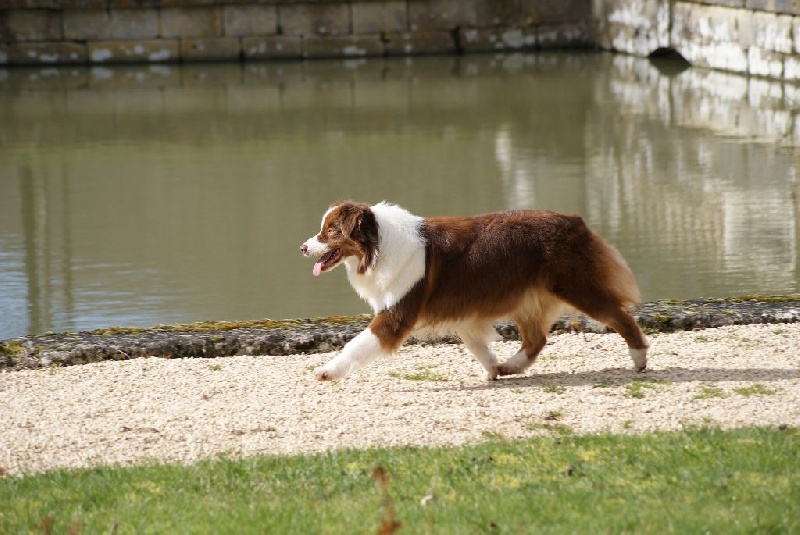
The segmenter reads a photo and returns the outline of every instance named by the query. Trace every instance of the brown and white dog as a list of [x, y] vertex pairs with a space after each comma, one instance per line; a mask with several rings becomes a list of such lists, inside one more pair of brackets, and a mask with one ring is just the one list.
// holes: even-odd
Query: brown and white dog
[[[646, 369], [647, 339], [626, 309], [639, 301], [638, 287], [631, 271], [619, 252], [586, 226], [581, 217], [540, 210], [499, 212], [471, 217], [418, 217], [398, 206], [384, 202], [374, 206], [349, 201], [332, 204], [323, 216], [320, 232], [301, 245], [302, 254], [320, 259], [312, 267], [315, 277], [344, 263], [351, 285], [376, 313], [368, 328], [346, 344], [341, 353], [314, 372], [318, 380], [337, 380], [382, 355], [395, 352], [412, 332], [431, 329], [455, 332], [486, 370], [489, 381], [503, 375], [520, 374], [535, 362], [552, 325], [566, 306], [571, 306], [610, 326], [625, 339], [637, 372]], [[487, 345], [497, 336], [492, 324], [499, 318], [512, 318], [518, 325], [522, 341], [521, 350], [501, 364]]]

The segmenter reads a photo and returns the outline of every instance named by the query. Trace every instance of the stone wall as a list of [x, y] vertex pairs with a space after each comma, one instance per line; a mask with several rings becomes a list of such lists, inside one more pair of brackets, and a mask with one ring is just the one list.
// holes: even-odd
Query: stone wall
[[260, 60], [453, 53], [577, 46], [588, 46], [587, 24], [591, 14], [590, 0], [516, 0], [510, 3], [493, 0], [352, 0], [97, 0], [0, 0], [0, 64], [95, 63]]
[[750, 75], [790, 80], [800, 80], [800, 0], [715, 0], [693, 1], [657, 0], [593, 0], [594, 28], [593, 42], [602, 48], [643, 56], [659, 51], [671, 50], [679, 54], [693, 65]]
[[665, 51], [675, 51], [694, 65], [758, 76], [800, 81], [800, 0], [716, 0], [694, 1], [660, 0], [131, 0], [0, 0], [0, 64], [60, 64], [260, 60], [484, 52], [591, 46], [643, 56]]

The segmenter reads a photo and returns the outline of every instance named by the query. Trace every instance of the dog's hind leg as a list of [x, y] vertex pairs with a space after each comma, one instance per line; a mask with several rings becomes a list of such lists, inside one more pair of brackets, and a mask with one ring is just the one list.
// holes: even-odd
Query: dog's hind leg
[[487, 380], [492, 381], [496, 379], [498, 374], [497, 369], [497, 358], [488, 346], [488, 343], [497, 339], [497, 333], [491, 324], [486, 325], [482, 324], [471, 324], [471, 325], [458, 328], [455, 333], [460, 337], [467, 348], [475, 357], [487, 372]]
[[518, 324], [523, 342], [520, 350], [506, 361], [497, 367], [497, 374], [501, 376], [508, 375], [519, 374], [524, 372], [528, 368], [534, 364], [540, 352], [546, 344], [546, 336], [541, 330], [538, 325], [522, 325]]
[[634, 366], [637, 372], [643, 372], [647, 366], [647, 352], [649, 345], [646, 338], [637, 324], [631, 315], [621, 307], [607, 311], [603, 314], [598, 316], [599, 320], [605, 323], [624, 338], [629, 348], [629, 354], [634, 363]]
[[539, 354], [546, 344], [547, 335], [553, 323], [559, 316], [563, 309], [563, 303], [553, 295], [541, 292], [535, 292], [529, 297], [515, 314], [513, 318], [519, 329], [522, 342], [522, 347], [518, 352], [498, 367], [498, 375], [510, 375], [523, 373], [526, 369], [534, 364]]
[[641, 372], [645, 370], [647, 365], [647, 352], [649, 345], [645, 336], [631, 315], [626, 311], [625, 306], [616, 302], [613, 297], [604, 296], [598, 289], [593, 288], [585, 293], [575, 293], [565, 297], [565, 300], [579, 310], [610, 327], [616, 332], [622, 336], [629, 348], [629, 354], [634, 363], [635, 370]]

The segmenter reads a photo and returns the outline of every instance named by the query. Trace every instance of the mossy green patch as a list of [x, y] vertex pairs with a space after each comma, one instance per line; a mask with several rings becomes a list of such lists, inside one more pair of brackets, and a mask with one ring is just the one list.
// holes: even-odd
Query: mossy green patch
[[763, 385], [759, 383], [755, 383], [751, 385], [746, 387], [734, 388], [733, 391], [741, 395], [746, 397], [750, 397], [756, 395], [771, 395], [776, 393], [776, 390], [770, 389]]
[[658, 389], [659, 385], [663, 385], [668, 383], [668, 381], [656, 379], [645, 378], [643, 379], [635, 379], [629, 384], [625, 385], [626, 395], [632, 398], [645, 398], [645, 389], [650, 389], [654, 390]]
[[370, 320], [371, 316], [367, 315], [358, 315], [356, 316], [335, 316], [304, 319], [295, 319], [275, 320], [269, 319], [242, 321], [209, 321], [171, 325], [158, 325], [148, 328], [137, 328], [114, 326], [89, 332], [90, 334], [99, 335], [136, 335], [151, 332], [196, 333], [202, 333], [243, 329], [300, 329], [306, 326], [358, 324]]
[[710, 386], [702, 386], [699, 393], [695, 395], [694, 399], [704, 399], [719, 398], [723, 398], [728, 397], [724, 390], [718, 387]]
[[22, 342], [15, 340], [10, 340], [6, 342], [0, 342], [0, 355], [9, 359], [13, 362], [25, 353], [25, 347]]
[[411, 381], [422, 381], [443, 382], [448, 380], [448, 378], [440, 374], [427, 369], [416, 372], [407, 373], [390, 372], [390, 376], [394, 378], [399, 378]]

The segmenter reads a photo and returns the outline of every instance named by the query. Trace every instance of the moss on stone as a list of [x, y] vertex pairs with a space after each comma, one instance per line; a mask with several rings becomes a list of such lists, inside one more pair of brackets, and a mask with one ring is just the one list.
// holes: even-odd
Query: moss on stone
[[0, 342], [0, 356], [7, 358], [13, 363], [26, 352], [25, 348], [22, 342], [15, 340], [10, 340], [5, 342]]
[[166, 325], [158, 325], [148, 328], [133, 328], [116, 326], [90, 331], [89, 334], [102, 336], [107, 335], [136, 335], [150, 333], [201, 333], [247, 329], [293, 329], [311, 325], [334, 325], [353, 324], [371, 320], [371, 315], [358, 315], [356, 316], [342, 316], [320, 317], [305, 319], [297, 319], [275, 320], [270, 319], [243, 321], [207, 321], [184, 324]]

